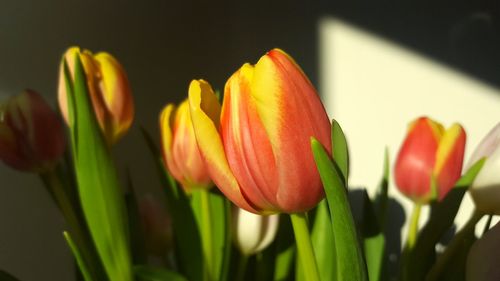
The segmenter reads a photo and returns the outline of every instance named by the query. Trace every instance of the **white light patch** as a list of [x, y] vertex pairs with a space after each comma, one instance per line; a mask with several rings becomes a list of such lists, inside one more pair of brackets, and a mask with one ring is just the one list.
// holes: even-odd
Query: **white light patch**
[[[455, 122], [462, 123], [467, 133], [467, 140], [465, 164], [477, 144], [500, 120], [500, 90], [394, 43], [369, 33], [340, 20], [332, 18], [325, 18], [319, 21], [320, 49], [320, 88], [329, 115], [337, 120], [344, 130], [349, 144], [351, 160], [350, 186], [355, 187], [367, 187], [372, 196], [380, 180], [385, 147], [389, 147], [391, 162], [391, 173], [396, 155], [406, 133], [408, 123], [418, 117], [424, 115], [428, 116], [448, 127]], [[461, 228], [474, 207], [467, 195], [458, 215], [457, 224]], [[397, 191], [391, 175], [390, 194], [403, 204], [408, 217], [411, 211], [412, 204]], [[425, 207], [420, 221], [423, 226], [427, 211]], [[482, 229], [482, 225], [478, 225], [477, 230]], [[405, 238], [406, 229], [402, 229]]]

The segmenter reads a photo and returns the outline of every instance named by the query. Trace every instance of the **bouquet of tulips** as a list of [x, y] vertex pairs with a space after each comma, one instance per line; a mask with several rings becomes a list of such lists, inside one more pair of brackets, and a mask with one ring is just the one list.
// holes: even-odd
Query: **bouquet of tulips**
[[[0, 105], [0, 159], [7, 165], [18, 170], [38, 174], [66, 221], [67, 229], [62, 235], [73, 255], [77, 266], [77, 279], [86, 281], [177, 280], [203, 281], [234, 280], [327, 280], [354, 281], [373, 280], [500, 280], [500, 269], [494, 263], [500, 252], [500, 225], [490, 228], [491, 217], [500, 213], [500, 125], [492, 130], [475, 152], [462, 173], [466, 133], [458, 123], [448, 129], [426, 117], [420, 117], [411, 123], [394, 165], [395, 184], [415, 205], [401, 253], [388, 255], [389, 238], [400, 233], [388, 233], [390, 197], [388, 193], [391, 166], [386, 153], [378, 192], [372, 198], [364, 190], [362, 205], [353, 207], [349, 200], [349, 152], [344, 132], [336, 121], [330, 121], [315, 89], [305, 74], [289, 55], [278, 49], [270, 50], [254, 65], [246, 63], [229, 78], [222, 92], [215, 91], [206, 80], [193, 80], [189, 85], [188, 98], [178, 106], [167, 104], [159, 115], [159, 149], [155, 138], [143, 128], [144, 148], [150, 152], [163, 185], [164, 199], [137, 196], [128, 172], [117, 171], [113, 157], [113, 147], [131, 128], [135, 109], [126, 72], [114, 57], [106, 53], [93, 54], [73, 46], [63, 55], [60, 67], [58, 98], [61, 118], [33, 89], [12, 97]], [[477, 207], [469, 220], [444, 247], [436, 247], [452, 227], [463, 197], [469, 190]], [[475, 231], [476, 224], [484, 215], [490, 219], [478, 238]], [[430, 215], [423, 224], [419, 218], [421, 206], [430, 206]], [[18, 280], [9, 273], [0, 270], [0, 280]], [[68, 125], [66, 135], [62, 120]]]

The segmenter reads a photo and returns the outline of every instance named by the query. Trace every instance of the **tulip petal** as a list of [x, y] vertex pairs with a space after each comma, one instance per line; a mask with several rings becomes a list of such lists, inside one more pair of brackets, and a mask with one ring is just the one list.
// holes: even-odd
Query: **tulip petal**
[[395, 166], [395, 177], [396, 183], [400, 191], [415, 201], [423, 200], [430, 195], [430, 188], [432, 172], [436, 159], [436, 153], [439, 143], [436, 137], [436, 128], [429, 123], [427, 118], [420, 118], [410, 125], [408, 134], [400, 150]]
[[[330, 122], [322, 104], [313, 86], [295, 62], [281, 50], [274, 49], [260, 59], [255, 67], [251, 94], [255, 101], [259, 116], [270, 140], [278, 169], [278, 190], [276, 198], [281, 209], [286, 212], [293, 211], [304, 211], [316, 205], [324, 195], [318, 172], [315, 166], [310, 145], [310, 137], [315, 137], [331, 152]], [[303, 191], [304, 186], [308, 186], [308, 192]]]
[[121, 137], [130, 127], [132, 123], [134, 115], [134, 111], [133, 100], [128, 79], [123, 68], [120, 64], [114, 57], [107, 53], [97, 53], [94, 57], [100, 71], [99, 72], [101, 76], [99, 82], [99, 86], [103, 95], [103, 100], [106, 107], [112, 117], [113, 139], [115, 141]]
[[229, 167], [224, 150], [221, 137], [218, 131], [221, 107], [213, 91], [208, 83], [202, 80], [193, 80], [190, 85], [189, 90], [189, 99], [191, 116], [196, 137], [200, 151], [204, 159], [212, 179], [219, 188], [229, 199], [240, 207], [254, 213], [259, 211], [255, 208], [246, 200], [241, 192], [237, 181]]
[[279, 224], [279, 214], [276, 214], [272, 215], [264, 216], [263, 221], [264, 219], [263, 226], [263, 237], [262, 237], [260, 242], [256, 248], [255, 247], [255, 252], [260, 252], [273, 242], [276, 236]]
[[177, 167], [180, 173], [177, 178], [183, 185], [186, 190], [196, 187], [198, 188], [209, 187], [211, 183], [210, 177], [207, 172], [199, 151], [190, 115], [189, 103], [187, 99], [180, 104], [176, 112], [172, 130], [173, 136], [173, 140], [171, 148], [172, 154], [171, 164]]
[[466, 167], [467, 170], [479, 160], [484, 157], [488, 157], [496, 151], [500, 145], [500, 123], [498, 123], [484, 138], [473, 153], [469, 160], [469, 161]]
[[442, 200], [444, 197], [454, 185], [458, 178], [460, 178], [463, 162], [466, 138], [466, 134], [463, 128], [458, 124], [453, 124], [444, 134], [437, 149], [436, 156], [436, 160], [434, 168], [434, 174], [436, 177], [438, 185], [439, 200]]
[[237, 179], [244, 196], [258, 208], [272, 212], [279, 212], [276, 196], [278, 185], [278, 180], [276, 168], [276, 163], [270, 141], [256, 110], [255, 102], [252, 98], [250, 86], [253, 74], [253, 67], [246, 64], [231, 77], [226, 84], [221, 119], [221, 129], [225, 152], [232, 172]]
[[233, 235], [235, 235], [234, 240], [242, 253], [246, 255], [251, 255], [255, 253], [255, 249], [258, 247], [260, 240], [261, 242], [264, 226], [264, 217], [244, 210], [237, 207], [233, 207], [233, 224], [234, 226]]
[[173, 136], [172, 133], [173, 128], [172, 127], [173, 121], [175, 114], [175, 107], [173, 104], [169, 104], [165, 106], [160, 115], [159, 121], [160, 127], [162, 151], [163, 154], [164, 164], [168, 169], [171, 174], [178, 180], [182, 177], [180, 170], [173, 160], [172, 151]]
[[475, 203], [477, 209], [485, 213], [490, 214], [500, 215], [500, 206], [499, 202], [500, 194], [500, 189], [499, 185], [500, 179], [500, 149], [497, 149], [491, 156], [487, 158], [482, 168], [475, 179], [469, 191]]

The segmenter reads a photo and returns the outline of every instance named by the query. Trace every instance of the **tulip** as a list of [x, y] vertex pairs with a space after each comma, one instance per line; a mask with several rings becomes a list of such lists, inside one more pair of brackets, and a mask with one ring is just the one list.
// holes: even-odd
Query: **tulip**
[[298, 65], [283, 51], [275, 49], [265, 54], [255, 65], [245, 64], [229, 78], [225, 86], [222, 108], [209, 84], [202, 80], [192, 81], [189, 90], [189, 99], [194, 129], [201, 153], [207, 165], [210, 176], [221, 191], [236, 205], [248, 211], [259, 214], [268, 214], [280, 212], [291, 213], [303, 212], [312, 208], [325, 196], [318, 172], [314, 162], [310, 145], [310, 138], [315, 137], [331, 152], [330, 124], [327, 114], [313, 86]]
[[[71, 76], [74, 77], [74, 64], [76, 56], [79, 56], [82, 62], [86, 76], [88, 89], [97, 119], [104, 136], [109, 144], [114, 144], [127, 132], [132, 123], [134, 115], [134, 106], [128, 79], [124, 69], [114, 57], [107, 53], [100, 53], [93, 55], [90, 51], [86, 50], [81, 51], [78, 47], [71, 47], [64, 54], [63, 59], [66, 60]], [[62, 62], [60, 69], [58, 95], [60, 109], [67, 123], [69, 123], [67, 107], [67, 97], [64, 73], [64, 66]]]
[[489, 281], [500, 280], [500, 268], [498, 265], [498, 261], [500, 257], [500, 223], [498, 223], [488, 231], [478, 240], [472, 245], [467, 258], [466, 273], [466, 280], [471, 281]]
[[167, 105], [160, 114], [160, 127], [162, 148], [164, 163], [174, 178], [182, 184], [184, 190], [188, 192], [196, 188], [207, 188], [211, 187], [211, 180], [204, 162], [201, 157], [192, 124], [188, 101], [186, 100], [177, 108], [172, 104]]
[[469, 190], [478, 211], [490, 214], [500, 215], [500, 132], [500, 122], [492, 130], [482, 141], [476, 149], [471, 158], [470, 164], [473, 164], [480, 159], [486, 157], [486, 160], [482, 168], [474, 180]]
[[61, 122], [58, 116], [43, 99], [39, 94], [31, 90], [27, 90], [19, 95], [9, 98], [4, 104], [0, 105], [0, 159], [9, 166], [20, 171], [41, 173], [51, 170], [62, 156], [65, 148], [65, 142], [63, 130]]
[[396, 185], [402, 193], [418, 204], [426, 204], [436, 196], [438, 200], [442, 200], [451, 189], [459, 178], [461, 174], [466, 138], [465, 130], [458, 124], [453, 124], [449, 129], [445, 130], [442, 125], [426, 117], [421, 117], [410, 124], [406, 138], [398, 154], [395, 166], [395, 177]]
[[266, 216], [258, 215], [244, 210], [233, 205], [232, 212], [232, 228], [233, 240], [242, 254], [249, 256], [257, 253], [263, 250], [273, 242], [277, 232], [279, 223], [279, 215], [275, 214]]

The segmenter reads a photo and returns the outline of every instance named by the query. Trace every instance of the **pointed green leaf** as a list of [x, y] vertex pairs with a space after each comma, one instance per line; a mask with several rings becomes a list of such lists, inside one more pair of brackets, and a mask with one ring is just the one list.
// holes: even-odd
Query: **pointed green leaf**
[[72, 239], [70, 235], [67, 231], [63, 231], [63, 235], [68, 245], [69, 246], [76, 261], [79, 269], [85, 281], [94, 281], [90, 275], [88, 267], [85, 262], [81, 255], [80, 251]]
[[201, 243], [201, 236], [197, 226], [195, 216], [190, 204], [190, 201], [182, 189], [178, 187], [175, 181], [165, 168], [163, 162], [161, 155], [152, 138], [146, 130], [142, 128], [142, 134], [155, 161], [155, 165], [167, 200], [167, 208], [171, 216], [176, 250], [176, 255], [180, 270], [190, 281], [199, 281], [203, 280], [203, 255]]
[[346, 192], [346, 188], [343, 183], [341, 176], [337, 171], [337, 169], [324, 148], [314, 137], [311, 141], [311, 145], [315, 161], [323, 183], [330, 212], [332, 223], [332, 227], [335, 239], [337, 268], [337, 279], [345, 281], [363, 281], [368, 280], [365, 264], [358, 241], [355, 227]]
[[346, 139], [342, 129], [336, 120], [332, 120], [331, 130], [332, 150], [332, 155], [341, 173], [345, 186], [347, 187], [347, 183], [349, 172], [349, 158], [348, 147]]
[[[79, 193], [83, 211], [92, 237], [106, 272], [111, 281], [129, 281], [133, 278], [132, 273], [125, 205], [124, 198], [120, 187], [116, 170], [111, 154], [98, 125], [89, 96], [84, 69], [78, 55], [75, 60], [75, 77], [72, 92], [68, 92], [68, 110], [72, 119], [71, 134], [72, 138], [74, 161]], [[71, 77], [69, 71], [65, 71], [67, 84], [67, 89], [71, 89]]]
[[142, 280], [147, 281], [187, 281], [188, 279], [176, 272], [168, 270], [169, 269], [163, 268], [155, 267], [147, 265], [135, 265], [134, 268], [134, 272], [137, 277]]

